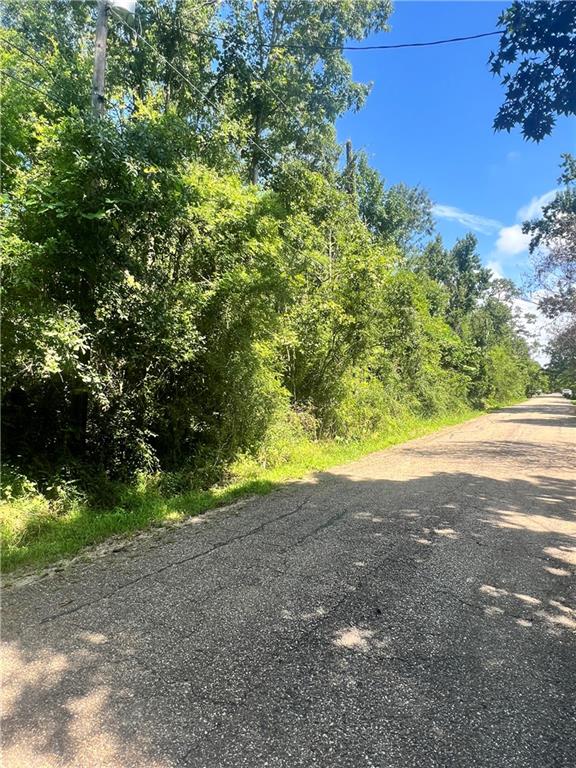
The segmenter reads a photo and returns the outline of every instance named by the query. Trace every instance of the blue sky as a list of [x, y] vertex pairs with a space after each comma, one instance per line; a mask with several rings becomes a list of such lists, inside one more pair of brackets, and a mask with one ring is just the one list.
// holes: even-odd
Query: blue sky
[[[505, 93], [497, 78], [492, 76], [487, 65], [489, 53], [497, 43], [497, 37], [428, 48], [362, 52], [348, 52], [356, 81], [373, 82], [373, 89], [362, 111], [344, 116], [338, 123], [339, 140], [352, 139], [355, 149], [365, 149], [372, 165], [377, 168], [389, 184], [401, 181], [426, 188], [437, 207], [437, 228], [449, 245], [470, 230], [476, 233], [483, 262], [519, 282], [529, 268], [529, 259], [519, 225], [526, 214], [536, 213], [538, 199], [556, 188], [561, 152], [576, 151], [576, 134], [574, 120], [560, 119], [552, 135], [539, 144], [524, 141], [520, 132], [494, 134], [491, 124]], [[498, 16], [510, 3], [488, 2], [403, 1], [395, 3], [390, 32], [372, 36], [362, 44], [422, 41], [487, 32], [496, 29]]]

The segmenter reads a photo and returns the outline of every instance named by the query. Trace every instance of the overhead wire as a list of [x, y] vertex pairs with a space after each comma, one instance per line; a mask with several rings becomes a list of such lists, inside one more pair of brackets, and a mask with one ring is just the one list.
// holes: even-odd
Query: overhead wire
[[[423, 42], [378, 45], [364, 46], [316, 46], [312, 44], [307, 46], [283, 45], [261, 45], [268, 51], [277, 49], [290, 50], [311, 50], [315, 51], [328, 50], [348, 50], [355, 51], [396, 49], [434, 46], [483, 38], [503, 34], [504, 30], [483, 33], [467, 36], [463, 36]], [[243, 60], [244, 65], [249, 69], [257, 80], [287, 109], [291, 111], [291, 107], [286, 102], [267, 82], [264, 78], [260, 77], [254, 67], [248, 61]], [[192, 34], [220, 41], [225, 43], [227, 38], [206, 32], [187, 30]], [[199, 7], [215, 4], [220, 0], [210, 0]], [[299, 117], [294, 115], [300, 126], [304, 128]], [[112, 9], [115, 16], [124, 23], [123, 19]]]
[[31, 61], [39, 66], [52, 75], [53, 74], [50, 69], [45, 63], [35, 56], [34, 56], [20, 46], [2, 36], [0, 32], [0, 43], [8, 46], [19, 52]]
[[[326, 46], [283, 44], [265, 45], [261, 46], [269, 51], [277, 49], [288, 50], [310, 50], [314, 51], [331, 50], [367, 51], [374, 50], [386, 50], [435, 46], [484, 38], [504, 34], [504, 30], [500, 30], [472, 35], [455, 37], [429, 41], [406, 43], [359, 46], [340, 45], [336, 46]], [[129, 29], [152, 50], [208, 103], [216, 109], [222, 111], [221, 107], [213, 102], [180, 71], [153, 46], [133, 27], [129, 24], [116, 12], [114, 8], [110, 6], [110, 11], [125, 27]], [[284, 99], [261, 77], [248, 61], [243, 62], [258, 81], [287, 109], [291, 109]], [[13, 42], [0, 37], [1, 41], [18, 51], [51, 74], [49, 68], [40, 60]], [[51, 99], [51, 97], [32, 84], [26, 82], [7, 70], [3, 70], [10, 76], [24, 85], [33, 89]], [[195, 30], [194, 34], [225, 42], [225, 37]], [[253, 139], [249, 139], [251, 143], [272, 160], [272, 156]], [[209, 0], [201, 4], [201, 7], [217, 4], [219, 0]], [[294, 115], [297, 121], [302, 126], [299, 116]], [[58, 101], [60, 106], [64, 106], [62, 102]]]
[[359, 46], [352, 46], [348, 45], [331, 47], [327, 46], [321, 46], [320, 48], [339, 50], [364, 51], [379, 50], [387, 50], [409, 48], [429, 47], [484, 38], [504, 34], [504, 29], [495, 31], [466, 36], [456, 37], [429, 41], [406, 43]]
[[64, 102], [33, 84], [23, 79], [16, 75], [10, 70], [4, 67], [0, 72], [8, 76], [26, 87], [35, 91], [44, 96], [47, 100], [55, 102], [62, 108], [66, 109], [69, 107]]
[[[292, 43], [261, 44], [262, 48], [268, 51], [277, 50], [301, 50], [313, 52], [332, 51], [354, 51], [359, 52], [364, 51], [387, 50], [430, 47], [474, 40], [506, 34], [504, 29], [487, 32], [428, 41], [390, 44], [358, 45], [325, 45], [310, 43], [301, 45]], [[193, 34], [200, 37], [205, 37], [225, 43], [229, 39], [224, 36], [197, 30], [188, 30]]]
[[[355, 51], [396, 49], [426, 47], [478, 39], [504, 34], [504, 30], [489, 32], [466, 36], [462, 36], [422, 42], [360, 46], [313, 46], [268, 45], [261, 46], [269, 50], [277, 49], [336, 50], [350, 50]], [[161, 59], [200, 95], [202, 99], [226, 117], [225, 110], [210, 99], [176, 67], [151, 44], [133, 27], [124, 20], [112, 7], [111, 12], [125, 27], [129, 29], [151, 49]], [[289, 105], [265, 79], [259, 76], [254, 67], [244, 59], [244, 65], [251, 71], [254, 76], [287, 110], [292, 111]], [[248, 137], [249, 142], [273, 162], [276, 160], [257, 142], [253, 138]], [[192, 33], [225, 42], [225, 37], [196, 31]], [[302, 128], [304, 127], [299, 117], [293, 113], [295, 118]], [[202, 7], [212, 4], [212, 0], [203, 4]]]

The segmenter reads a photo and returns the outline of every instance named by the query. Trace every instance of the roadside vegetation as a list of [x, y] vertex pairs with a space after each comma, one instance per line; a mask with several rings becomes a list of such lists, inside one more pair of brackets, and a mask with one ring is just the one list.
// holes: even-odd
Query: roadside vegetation
[[424, 190], [387, 184], [360, 153], [342, 167], [334, 126], [338, 114], [360, 108], [370, 88], [354, 81], [341, 45], [384, 28], [391, 8], [387, 0], [322, 4], [307, 0], [250, 5], [232, 0], [224, 12], [192, 0], [140, 0], [137, 33], [112, 15], [110, 27], [106, 114], [98, 121], [89, 112], [94, 7], [87, 3], [5, 1], [3, 11], [1, 66], [9, 73], [2, 91], [3, 191], [3, 500], [1, 506], [4, 568], [53, 560], [116, 533], [199, 512], [286, 480], [464, 419], [487, 408], [518, 400], [547, 386], [517, 310], [518, 289], [483, 269], [472, 234], [448, 248], [433, 232], [430, 202]]
[[[576, 105], [572, 96], [576, 91], [576, 69], [573, 64], [573, 53], [576, 42], [576, 3], [555, 0], [547, 3], [531, 2], [515, 2], [500, 16], [499, 23], [504, 32], [499, 39], [498, 49], [490, 57], [490, 70], [500, 78], [505, 91], [505, 99], [494, 120], [494, 130], [509, 130], [518, 125], [527, 140], [539, 142], [551, 134], [559, 117], [573, 117], [576, 113]], [[566, 152], [562, 157], [558, 192], [538, 217], [523, 223], [523, 232], [530, 236], [533, 272], [532, 287], [539, 309], [550, 321], [549, 363], [546, 372], [552, 390], [568, 388], [576, 392], [576, 157]]]
[[562, 168], [563, 172], [558, 181], [561, 188], [549, 205], [545, 206], [541, 217], [524, 225], [524, 232], [531, 236], [531, 249], [534, 259], [535, 284], [540, 294], [539, 305], [542, 312], [553, 324], [553, 331], [548, 349], [550, 360], [547, 370], [550, 386], [557, 390], [567, 387], [576, 393], [576, 157], [566, 154], [563, 159]]
[[180, 472], [139, 475], [129, 483], [102, 478], [97, 499], [76, 482], [67, 482], [52, 478], [53, 485], [40, 490], [38, 485], [8, 467], [4, 469], [4, 500], [0, 505], [0, 522], [3, 544], [2, 571], [10, 571], [22, 566], [40, 566], [77, 555], [85, 547], [98, 543], [115, 534], [126, 534], [151, 526], [170, 524], [250, 496], [267, 494], [285, 482], [353, 460], [367, 454], [476, 417], [482, 412], [462, 411], [447, 416], [430, 418], [412, 417], [407, 421], [390, 425], [386, 432], [354, 441], [312, 440], [292, 430], [283, 430], [269, 446], [263, 446], [260, 456], [241, 456], [231, 466], [221, 482], [209, 488], [198, 487], [195, 478]]

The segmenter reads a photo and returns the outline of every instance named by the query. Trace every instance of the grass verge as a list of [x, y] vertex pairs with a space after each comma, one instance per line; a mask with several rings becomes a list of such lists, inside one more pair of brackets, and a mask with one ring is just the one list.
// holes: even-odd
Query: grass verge
[[161, 493], [157, 484], [145, 479], [122, 490], [120, 503], [109, 510], [97, 510], [79, 498], [57, 514], [42, 495], [31, 493], [0, 503], [0, 531], [2, 538], [2, 571], [7, 572], [23, 566], [43, 566], [60, 559], [77, 555], [83, 548], [100, 542], [113, 535], [129, 533], [169, 521], [177, 521], [232, 502], [246, 496], [266, 494], [281, 484], [307, 474], [351, 461], [372, 452], [432, 433], [442, 428], [461, 423], [481, 415], [480, 411], [466, 410], [451, 415], [434, 418], [412, 418], [392, 427], [384, 434], [376, 434], [366, 439], [353, 442], [330, 441], [319, 442], [303, 439], [291, 445], [283, 460], [275, 466], [267, 468], [250, 459], [239, 460], [233, 468], [233, 476], [229, 483], [206, 490], [194, 490], [170, 496]]

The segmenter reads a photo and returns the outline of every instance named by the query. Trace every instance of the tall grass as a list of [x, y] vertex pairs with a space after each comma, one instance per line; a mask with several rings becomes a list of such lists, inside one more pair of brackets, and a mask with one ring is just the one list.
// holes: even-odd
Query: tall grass
[[107, 491], [109, 502], [103, 506], [78, 489], [74, 484], [62, 482], [41, 490], [36, 484], [9, 468], [4, 468], [2, 500], [0, 504], [0, 534], [2, 542], [2, 571], [11, 571], [22, 566], [41, 566], [77, 554], [84, 548], [102, 541], [115, 534], [124, 534], [170, 521], [178, 521], [250, 495], [267, 493], [282, 483], [356, 459], [364, 455], [475, 417], [479, 411], [463, 410], [455, 414], [432, 418], [411, 417], [389, 423], [384, 431], [353, 441], [312, 439], [299, 429], [277, 426], [257, 456], [242, 456], [232, 466], [225, 482], [207, 489], [194, 487], [195, 478], [164, 474], [140, 478], [131, 485], [112, 485]]

